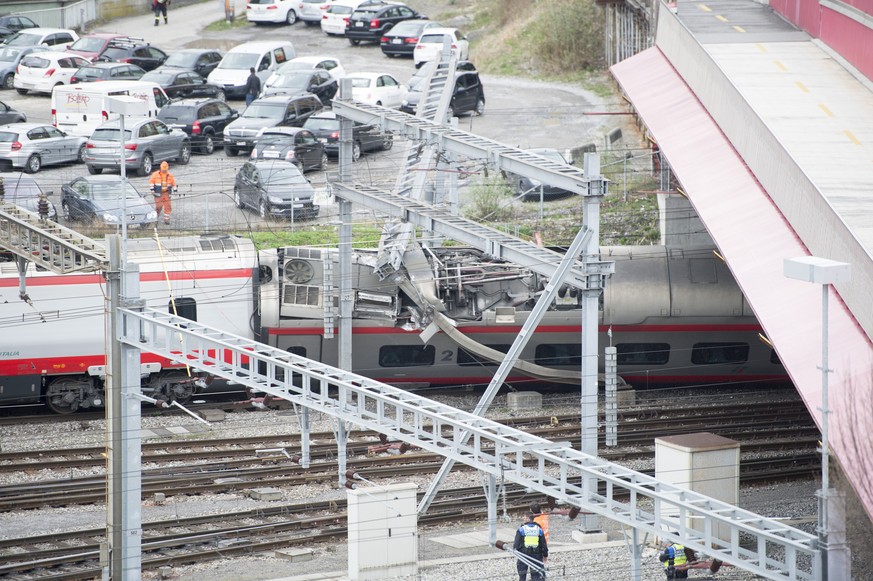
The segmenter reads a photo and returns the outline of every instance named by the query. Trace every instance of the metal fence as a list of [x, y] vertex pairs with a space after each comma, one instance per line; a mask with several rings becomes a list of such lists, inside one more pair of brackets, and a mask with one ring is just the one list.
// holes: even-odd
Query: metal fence
[[98, 0], [81, 0], [82, 1], [59, 7], [19, 12], [15, 14], [27, 16], [42, 27], [48, 27], [84, 30], [87, 24], [94, 22], [99, 18]]

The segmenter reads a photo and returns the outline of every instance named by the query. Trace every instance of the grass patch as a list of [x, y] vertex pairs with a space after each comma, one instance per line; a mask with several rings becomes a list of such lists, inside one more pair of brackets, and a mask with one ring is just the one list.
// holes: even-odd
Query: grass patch
[[224, 19], [219, 20], [207, 25], [206, 30], [211, 31], [224, 31], [248, 26], [249, 24], [245, 15], [236, 16], [235, 18], [231, 23]]
[[[304, 246], [336, 248], [339, 242], [338, 226], [332, 225], [325, 225], [323, 226], [313, 226], [305, 229], [257, 231], [249, 233], [239, 233], [239, 235], [249, 238], [253, 241], [258, 249], [262, 249], [289, 246]], [[377, 248], [382, 228], [370, 225], [352, 225], [353, 246], [361, 248]]]

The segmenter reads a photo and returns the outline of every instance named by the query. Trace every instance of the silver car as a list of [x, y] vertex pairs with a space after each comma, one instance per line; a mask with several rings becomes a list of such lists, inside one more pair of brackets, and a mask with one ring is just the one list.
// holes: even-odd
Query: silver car
[[[174, 160], [183, 166], [190, 161], [191, 147], [188, 135], [180, 130], [173, 130], [160, 120], [144, 118], [144, 119], [126, 121], [124, 134], [125, 164], [128, 170], [136, 170], [140, 176], [148, 176], [159, 162]], [[113, 121], [104, 124], [94, 130], [86, 145], [84, 160], [90, 173], [96, 175], [107, 169], [120, 171], [119, 121]]]
[[36, 173], [45, 165], [61, 164], [84, 161], [85, 145], [87, 140], [83, 137], [68, 135], [54, 126], [32, 123], [12, 123], [0, 126], [0, 162], [13, 168], [21, 168], [28, 173]]
[[14, 89], [13, 83], [19, 62], [26, 56], [33, 53], [48, 51], [50, 48], [43, 46], [21, 47], [6, 47], [4, 46], [0, 48], [0, 86], [4, 89]]

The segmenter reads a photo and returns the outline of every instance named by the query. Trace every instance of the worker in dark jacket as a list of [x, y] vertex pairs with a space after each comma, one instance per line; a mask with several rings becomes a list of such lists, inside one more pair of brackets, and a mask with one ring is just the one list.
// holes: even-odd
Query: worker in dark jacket
[[513, 548], [516, 552], [521, 553], [531, 560], [538, 563], [540, 567], [529, 565], [526, 560], [519, 558], [517, 562], [517, 569], [519, 576], [519, 581], [526, 581], [529, 568], [531, 575], [531, 581], [542, 581], [546, 578], [544, 571], [548, 556], [547, 542], [542, 527], [535, 522], [533, 514], [529, 514], [527, 522], [520, 526], [516, 533]]
[[253, 67], [250, 70], [250, 74], [246, 81], [245, 94], [246, 106], [250, 105], [258, 96], [261, 90], [261, 83], [259, 78], [256, 73]]
[[666, 576], [668, 580], [677, 579], [688, 579], [688, 571], [685, 566], [690, 561], [686, 553], [686, 548], [682, 545], [675, 543], [669, 543], [667, 547], [659, 556], [659, 560], [664, 563]]

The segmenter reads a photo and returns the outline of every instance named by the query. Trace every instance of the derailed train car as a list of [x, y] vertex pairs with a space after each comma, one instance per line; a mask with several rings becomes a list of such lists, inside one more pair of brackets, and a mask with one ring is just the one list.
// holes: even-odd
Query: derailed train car
[[[384, 254], [376, 250], [353, 251], [353, 367], [357, 373], [409, 389], [487, 385], [501, 358], [519, 332], [547, 281], [530, 271], [465, 248], [409, 248], [402, 266], [387, 269]], [[635, 387], [736, 382], [787, 383], [787, 375], [770, 347], [758, 339], [761, 329], [724, 264], [709, 249], [685, 250], [649, 246], [602, 248], [603, 257], [618, 263], [600, 303], [600, 346], [616, 345], [620, 376]], [[248, 239], [227, 236], [162, 238], [160, 250], [155, 239], [130, 240], [127, 257], [140, 266], [141, 294], [151, 308], [161, 309], [328, 364], [338, 363], [339, 264], [336, 249], [293, 247], [257, 251]], [[0, 263], [0, 325], [0, 403], [45, 403], [58, 414], [102, 406], [105, 371], [104, 279], [100, 274], [57, 275], [28, 266], [26, 283], [31, 305], [18, 298], [19, 274], [14, 261]], [[581, 315], [576, 290], [565, 286], [532, 337], [506, 382], [520, 389], [544, 383], [579, 383]], [[145, 352], [141, 365], [143, 392], [157, 399], [184, 401], [199, 389], [198, 375]]]

